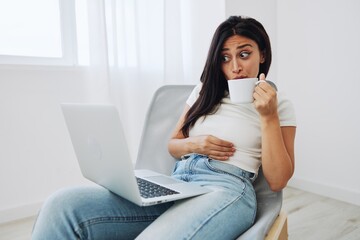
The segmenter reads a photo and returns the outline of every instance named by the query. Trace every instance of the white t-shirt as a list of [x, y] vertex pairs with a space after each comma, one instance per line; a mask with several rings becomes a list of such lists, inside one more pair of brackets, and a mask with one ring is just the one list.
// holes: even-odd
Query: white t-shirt
[[[261, 130], [259, 114], [252, 103], [246, 104], [235, 104], [231, 102], [229, 96], [222, 99], [219, 109], [215, 113], [199, 118], [189, 132], [189, 136], [212, 135], [224, 140], [232, 142], [235, 146], [236, 150], [234, 154], [226, 163], [234, 165], [244, 170], [257, 174], [261, 163], [261, 154], [262, 150], [261, 145]], [[294, 109], [292, 103], [280, 93], [278, 93], [278, 111], [280, 122], [280, 126], [296, 126], [296, 121]], [[186, 102], [190, 107], [194, 104], [199, 95], [202, 85], [200, 82], [193, 90]]]

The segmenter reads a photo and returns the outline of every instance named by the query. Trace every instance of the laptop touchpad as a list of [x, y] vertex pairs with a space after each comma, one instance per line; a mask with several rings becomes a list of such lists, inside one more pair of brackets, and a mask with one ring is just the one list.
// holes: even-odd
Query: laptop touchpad
[[170, 177], [163, 176], [159, 175], [161, 176], [155, 176], [145, 177], [146, 180], [147, 178], [147, 180], [161, 184], [176, 184], [180, 182], [181, 182], [181, 181], [174, 179]]

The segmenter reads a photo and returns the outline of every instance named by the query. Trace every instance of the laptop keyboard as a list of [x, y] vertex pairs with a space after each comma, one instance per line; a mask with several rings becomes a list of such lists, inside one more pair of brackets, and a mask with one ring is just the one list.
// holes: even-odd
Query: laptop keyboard
[[140, 192], [140, 195], [144, 198], [150, 198], [164, 196], [169, 195], [178, 194], [180, 193], [175, 191], [159, 185], [148, 181], [147, 180], [136, 177]]

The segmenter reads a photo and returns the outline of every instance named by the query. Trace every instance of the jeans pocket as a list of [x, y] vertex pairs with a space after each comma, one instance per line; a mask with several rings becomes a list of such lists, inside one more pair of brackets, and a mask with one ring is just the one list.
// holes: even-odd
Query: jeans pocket
[[214, 160], [208, 159], [209, 160], [205, 161], [206, 166], [212, 171], [218, 174], [223, 176], [223, 177], [225, 181], [225, 177], [231, 182], [238, 186], [240, 185], [242, 190], [245, 188], [246, 182], [245, 184], [245, 180], [242, 176], [232, 173], [232, 172], [227, 170], [227, 168], [237, 168], [234, 166], [220, 166], [226, 163], [216, 162], [218, 160]]

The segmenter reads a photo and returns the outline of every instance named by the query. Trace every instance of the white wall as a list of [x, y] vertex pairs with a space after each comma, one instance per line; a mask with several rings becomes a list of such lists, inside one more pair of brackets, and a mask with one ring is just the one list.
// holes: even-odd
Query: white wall
[[97, 73], [93, 73], [91, 78], [80, 69], [67, 68], [21, 67], [12, 67], [0, 66], [0, 73], [0, 197], [0, 223], [6, 221], [35, 214], [40, 205], [49, 194], [59, 188], [76, 184], [88, 184], [81, 176], [59, 105], [62, 102], [87, 102], [91, 101], [102, 102], [107, 101], [107, 89], [101, 86], [96, 80]]
[[357, 72], [360, 65], [360, 14], [360, 1], [354, 0], [335, 1], [337, 0], [295, 1], [279, 0], [277, 8], [278, 52], [278, 76], [281, 87], [285, 89], [295, 104], [298, 122], [296, 146], [296, 173], [290, 185], [360, 205], [360, 149], [360, 109], [358, 105], [360, 101], [360, 76]]

